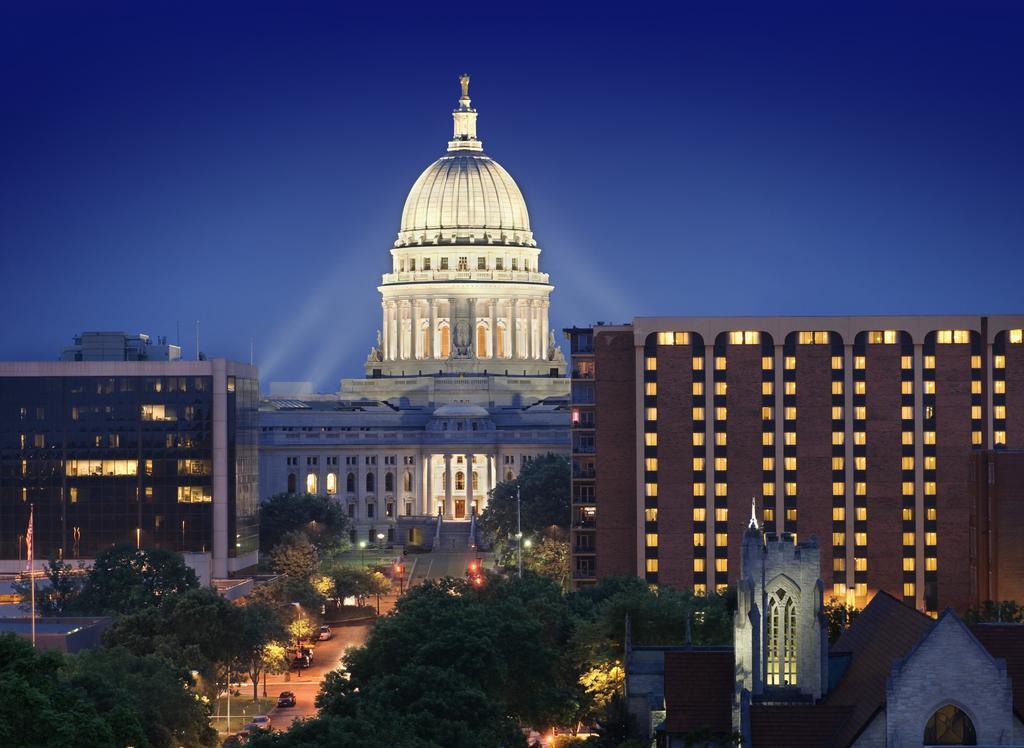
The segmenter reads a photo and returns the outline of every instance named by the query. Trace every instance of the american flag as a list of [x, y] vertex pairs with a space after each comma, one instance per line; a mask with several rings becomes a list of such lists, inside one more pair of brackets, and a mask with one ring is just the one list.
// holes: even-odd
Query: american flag
[[27, 550], [27, 560], [26, 571], [32, 572], [33, 568], [33, 555], [34, 551], [33, 546], [33, 513], [34, 507], [30, 507], [30, 514], [26, 536]]

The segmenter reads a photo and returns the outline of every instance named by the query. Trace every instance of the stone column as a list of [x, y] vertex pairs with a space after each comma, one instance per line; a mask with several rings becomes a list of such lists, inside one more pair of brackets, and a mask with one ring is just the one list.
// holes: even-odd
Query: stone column
[[473, 460], [474, 456], [472, 452], [468, 452], [466, 455], [467, 466], [466, 487], [466, 517], [471, 516], [474, 498], [473, 485], [473, 477], [474, 471]]
[[389, 317], [388, 302], [382, 300], [381, 304], [382, 308], [381, 348], [381, 353], [384, 360], [389, 360], [390, 341], [389, 328]]
[[393, 361], [397, 359], [398, 342], [397, 327], [397, 309], [394, 301], [388, 302], [389, 310], [389, 320], [388, 324], [389, 334], [389, 354], [388, 358]]
[[545, 300], [540, 304], [541, 326], [541, 342], [540, 344], [541, 352], [540, 359], [547, 360], [549, 332], [549, 301]]
[[493, 359], [497, 358], [497, 343], [498, 339], [497, 316], [497, 300], [492, 298], [489, 302], [490, 322], [490, 342], [491, 346], [489, 358]]
[[520, 357], [519, 352], [517, 308], [517, 299], [513, 298], [509, 300], [509, 321], [511, 358], [517, 361]]
[[445, 504], [443, 512], [446, 517], [450, 517], [452, 513], [452, 492], [454, 483], [454, 479], [451, 462], [451, 453], [444, 453], [445, 479]]
[[532, 300], [526, 300], [526, 352], [525, 359], [533, 359], [535, 356], [535, 343], [534, 338], [535, 328], [534, 309]]
[[411, 358], [417, 360], [422, 357], [422, 353], [419, 349], [420, 319], [420, 304], [418, 300], [412, 300], [412, 318], [411, 341]]
[[437, 359], [437, 303], [435, 299], [429, 299], [430, 324], [428, 337], [428, 344], [429, 350], [425, 352], [425, 358]]
[[405, 338], [404, 319], [404, 311], [406, 302], [400, 299], [396, 304], [395, 314], [396, 318], [397, 337], [397, 359], [402, 360], [407, 359], [407, 347]]
[[477, 350], [477, 319], [476, 298], [469, 298], [467, 301], [467, 309], [469, 332], [469, 348], [470, 356], [474, 358], [479, 358], [481, 354]]
[[424, 497], [421, 503], [421, 513], [427, 516], [433, 515], [433, 478], [432, 455], [428, 454], [423, 458], [424, 470], [424, 477], [423, 481], [424, 485]]

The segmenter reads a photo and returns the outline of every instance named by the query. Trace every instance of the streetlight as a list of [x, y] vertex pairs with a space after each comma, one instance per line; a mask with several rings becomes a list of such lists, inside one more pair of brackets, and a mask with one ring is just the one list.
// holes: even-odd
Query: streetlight
[[385, 538], [386, 537], [384, 533], [377, 533], [376, 537], [379, 545], [383, 546], [383, 542]]
[[361, 552], [361, 565], [365, 570], [365, 549], [367, 544], [365, 540], [361, 540], [358, 544]]
[[522, 578], [522, 542], [523, 535], [521, 527], [521, 494], [520, 487], [517, 480], [516, 492], [517, 510], [517, 545], [518, 567], [518, 578]]

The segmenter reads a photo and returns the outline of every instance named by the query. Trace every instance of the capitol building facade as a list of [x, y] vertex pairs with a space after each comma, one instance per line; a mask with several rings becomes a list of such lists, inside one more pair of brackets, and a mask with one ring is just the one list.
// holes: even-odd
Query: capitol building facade
[[378, 287], [382, 298], [382, 323], [365, 363], [365, 378], [342, 380], [339, 393], [317, 396], [306, 390], [275, 386], [261, 404], [261, 496], [305, 490], [338, 498], [353, 523], [352, 541], [383, 542], [457, 548], [475, 542], [473, 518], [485, 508], [488, 494], [497, 482], [514, 478], [525, 462], [546, 452], [569, 453], [569, 383], [565, 376], [566, 364], [549, 324], [550, 281], [540, 269], [540, 251], [531, 229], [527, 207], [518, 185], [502, 166], [484, 154], [468, 92], [469, 78], [465, 74], [447, 152], [423, 171], [408, 194], [391, 254], [391, 266]]

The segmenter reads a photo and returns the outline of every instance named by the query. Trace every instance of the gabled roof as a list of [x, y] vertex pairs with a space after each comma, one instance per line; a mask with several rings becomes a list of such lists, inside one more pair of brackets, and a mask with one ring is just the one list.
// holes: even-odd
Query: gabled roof
[[752, 744], [758, 748], [791, 748], [795, 746], [830, 746], [838, 728], [848, 721], [853, 709], [849, 706], [842, 706], [799, 704], [788, 705], [776, 704], [753, 704], [750, 709]]
[[850, 664], [834, 690], [828, 694], [825, 704], [831, 707], [850, 707], [849, 716], [838, 728], [833, 741], [835, 745], [844, 746], [851, 744], [885, 702], [887, 679], [894, 663], [908, 654], [934, 623], [932, 619], [899, 601], [884, 591], [879, 591], [832, 647], [831, 653], [847, 653], [851, 655]]
[[970, 631], [992, 656], [1005, 660], [1008, 674], [1013, 684], [1013, 707], [1017, 717], [1024, 721], [1024, 624], [994, 624], [984, 623], [968, 627]]
[[708, 649], [697, 648], [665, 652], [664, 673], [664, 691], [666, 707], [666, 718], [663, 729], [670, 733], [684, 733], [706, 728], [714, 733], [727, 734], [732, 732], [732, 697], [734, 686], [734, 650], [730, 648]]

